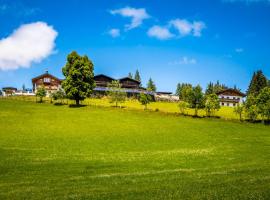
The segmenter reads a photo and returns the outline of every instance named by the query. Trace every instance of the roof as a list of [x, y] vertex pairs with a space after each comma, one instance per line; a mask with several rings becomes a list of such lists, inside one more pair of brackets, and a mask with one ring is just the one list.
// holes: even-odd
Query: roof
[[32, 82], [34, 82], [36, 80], [41, 78], [45, 76], [49, 76], [57, 80], [62, 81], [62, 79], [60, 79], [48, 73], [48, 71], [46, 71], [46, 72], [36, 77], [32, 78]]
[[226, 89], [216, 93], [218, 95], [228, 93], [233, 93], [238, 95], [244, 97], [247, 95], [245, 94], [240, 91], [235, 89], [229, 88], [230, 89]]
[[156, 94], [164, 94], [171, 95], [173, 93], [171, 92], [156, 92]]
[[17, 92], [17, 88], [13, 87], [4, 87], [2, 88], [3, 92], [5, 90], [16, 90]]
[[130, 80], [136, 82], [140, 84], [141, 82], [137, 80], [133, 79], [129, 77], [124, 77], [117, 80], [120, 80], [118, 81], [126, 80]]
[[99, 75], [95, 75], [94, 78], [99, 77], [105, 77], [112, 80], [116, 80], [115, 79], [109, 76], [102, 74], [97, 74]]

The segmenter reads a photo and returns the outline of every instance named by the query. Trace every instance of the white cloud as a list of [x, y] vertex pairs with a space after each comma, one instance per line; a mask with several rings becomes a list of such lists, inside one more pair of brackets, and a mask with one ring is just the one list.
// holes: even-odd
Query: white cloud
[[0, 70], [8, 70], [17, 69], [21, 67], [26, 68], [30, 67], [32, 63], [36, 63], [40, 62], [51, 54], [53, 53], [55, 45], [55, 40], [58, 34], [52, 27], [43, 22], [34, 22], [36, 23], [25, 24], [21, 26], [17, 29], [9, 36], [0, 40]]
[[125, 24], [126, 30], [130, 30], [134, 28], [138, 27], [142, 24], [143, 20], [144, 20], [150, 17], [150, 16], [143, 7], [138, 9], [130, 7], [126, 7], [124, 8], [113, 10], [111, 10], [110, 13], [114, 15], [117, 14], [118, 14], [124, 17], [128, 17], [131, 18], [131, 23], [126, 25]]
[[120, 36], [120, 30], [118, 29], [114, 29], [116, 28], [109, 30], [108, 34], [112, 35], [111, 36], [111, 37], [115, 38]]
[[193, 58], [188, 58], [187, 56], [183, 56], [180, 60], [172, 61], [174, 62], [169, 62], [169, 65], [190, 65], [197, 64], [197, 60]]
[[173, 27], [178, 31], [180, 36], [183, 36], [192, 35], [196, 37], [200, 37], [201, 35], [202, 30], [206, 28], [206, 27], [205, 23], [201, 21], [197, 21], [191, 22], [187, 20], [183, 19], [174, 19], [176, 20], [171, 20], [169, 23], [169, 25]]
[[245, 50], [242, 48], [236, 48], [235, 51], [237, 53], [241, 53]]
[[156, 26], [151, 27], [148, 31], [148, 33], [147, 31], [148, 36], [158, 38], [156, 39], [164, 40], [169, 39], [175, 36], [170, 32], [168, 28], [159, 26], [156, 25]]

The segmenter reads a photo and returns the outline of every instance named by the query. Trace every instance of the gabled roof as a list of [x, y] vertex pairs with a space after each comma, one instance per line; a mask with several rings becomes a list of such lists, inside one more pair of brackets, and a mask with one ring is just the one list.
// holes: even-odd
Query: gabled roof
[[13, 87], [3, 87], [2, 90], [4, 91], [9, 90], [13, 90], [17, 91], [17, 88]]
[[45, 73], [33, 78], [32, 77], [32, 82], [34, 82], [34, 81], [44, 77], [46, 76], [50, 76], [50, 77], [60, 81], [62, 81], [62, 79], [60, 79], [52, 75], [47, 72], [45, 72]]
[[243, 93], [238, 90], [230, 88], [228, 89], [226, 89], [216, 93], [218, 95], [228, 93], [233, 93], [238, 95], [239, 96], [245, 97], [247, 95]]
[[95, 79], [97, 77], [103, 77], [107, 78], [111, 80], [115, 80], [115, 79], [106, 75], [102, 74], [97, 74], [99, 75], [95, 75], [94, 78]]
[[120, 80], [118, 81], [128, 80], [136, 82], [140, 84], [141, 82], [136, 80], [129, 77], [124, 77], [117, 80]]

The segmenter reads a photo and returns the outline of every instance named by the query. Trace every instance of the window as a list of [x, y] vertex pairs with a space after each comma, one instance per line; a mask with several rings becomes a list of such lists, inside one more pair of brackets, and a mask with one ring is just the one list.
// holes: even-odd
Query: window
[[224, 106], [224, 103], [222, 103], [222, 106]]
[[44, 80], [44, 83], [50, 83], [50, 78], [44, 78], [43, 82]]

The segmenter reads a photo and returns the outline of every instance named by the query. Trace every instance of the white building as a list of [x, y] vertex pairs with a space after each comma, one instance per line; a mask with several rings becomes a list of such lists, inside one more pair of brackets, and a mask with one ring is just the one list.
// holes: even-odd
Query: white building
[[233, 89], [227, 89], [217, 93], [218, 96], [220, 101], [220, 106], [234, 107], [238, 105], [239, 104], [243, 103], [244, 100], [243, 99], [246, 95], [243, 93], [237, 90]]

